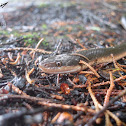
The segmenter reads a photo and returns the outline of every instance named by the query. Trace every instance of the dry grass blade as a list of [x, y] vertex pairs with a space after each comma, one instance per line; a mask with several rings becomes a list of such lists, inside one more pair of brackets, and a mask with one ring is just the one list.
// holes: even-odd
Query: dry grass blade
[[11, 62], [9, 63], [13, 65], [17, 64], [21, 57], [19, 52], [17, 55], [17, 59], [13, 62]]
[[[97, 113], [96, 113], [92, 119], [88, 121], [88, 123], [84, 126], [90, 126], [94, 123], [92, 122], [96, 122], [95, 121], [100, 115], [101, 114], [105, 112], [107, 110], [108, 112], [107, 108], [113, 103], [120, 98], [126, 94], [126, 89], [124, 90], [117, 96], [111, 100], [108, 104], [103, 107], [99, 104], [100, 105], [98, 105], [101, 110]], [[121, 123], [125, 126], [126, 124], [123, 122]], [[111, 115], [110, 116], [113, 114], [107, 113]], [[115, 118], [114, 116], [113, 118]], [[119, 120], [119, 122], [120, 122], [120, 121]]]
[[30, 95], [28, 95], [21, 90], [17, 87], [12, 84], [13, 83], [8, 82], [8, 86], [12, 88], [12, 90], [14, 90], [17, 94], [27, 96], [28, 97]]
[[99, 78], [100, 76], [93, 67], [84, 61], [80, 60], [79, 64], [80, 63], [85, 65], [92, 70], [95, 75]]
[[106, 112], [105, 114], [105, 120], [106, 126], [113, 126], [110, 120], [110, 118], [108, 114]]
[[[37, 44], [35, 48], [36, 49], [30, 52], [30, 55], [32, 55], [32, 59], [34, 59], [35, 53], [38, 47], [38, 48], [42, 41], [44, 40], [44, 38], [41, 39]], [[33, 54], [33, 55], [32, 55]]]
[[29, 84], [30, 82], [30, 84], [35, 83], [33, 82], [35, 81], [30, 79], [30, 75], [34, 70], [34, 68], [32, 68], [28, 73], [26, 70], [26, 78]]
[[76, 41], [84, 50], [87, 50], [87, 48], [81, 44], [79, 40], [77, 38]]
[[[104, 85], [108, 85], [110, 82], [111, 81], [108, 81], [104, 82], [98, 83], [94, 85], [92, 85], [92, 89], [93, 88]], [[122, 76], [114, 80], [114, 82], [117, 82], [121, 80], [126, 79], [126, 75], [124, 76]]]
[[45, 49], [39, 49], [29, 48], [25, 47], [27, 48], [21, 47], [18, 47], [14, 48], [1, 48], [0, 51], [9, 51], [18, 50], [18, 51], [22, 50], [33, 51], [42, 53], [47, 54], [51, 54], [53, 52], [47, 51], [43, 50]]
[[111, 71], [109, 72], [110, 76], [110, 86], [108, 90], [107, 89], [107, 94], [106, 94], [104, 102], [104, 107], [109, 101], [109, 99], [112, 91], [115, 85], [114, 85], [112, 73]]
[[[98, 112], [100, 110], [98, 104], [99, 106], [99, 103], [96, 98], [91, 88], [91, 84], [88, 78], [89, 87], [88, 85], [88, 90], [92, 99], [95, 106], [96, 112]], [[96, 123], [99, 124], [100, 124], [101, 120], [101, 118], [97, 118]]]

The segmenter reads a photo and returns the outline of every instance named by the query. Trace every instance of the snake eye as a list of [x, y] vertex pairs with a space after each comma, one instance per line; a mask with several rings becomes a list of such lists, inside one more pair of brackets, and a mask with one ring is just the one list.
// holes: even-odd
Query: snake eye
[[62, 63], [60, 62], [56, 62], [56, 66], [59, 67], [61, 67]]

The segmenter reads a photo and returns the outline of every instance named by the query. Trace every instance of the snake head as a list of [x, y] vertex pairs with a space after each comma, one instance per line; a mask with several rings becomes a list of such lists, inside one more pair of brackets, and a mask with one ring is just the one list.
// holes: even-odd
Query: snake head
[[77, 56], [72, 55], [68, 54], [60, 54], [62, 55], [58, 55], [50, 57], [45, 59], [39, 63], [39, 67], [43, 72], [51, 74], [55, 74], [68, 73], [73, 73], [81, 71], [82, 68], [80, 64], [79, 65], [80, 58]]

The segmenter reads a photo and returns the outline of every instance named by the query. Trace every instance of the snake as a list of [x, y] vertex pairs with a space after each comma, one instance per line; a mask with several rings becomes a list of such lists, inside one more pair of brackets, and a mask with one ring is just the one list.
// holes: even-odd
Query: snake
[[42, 71], [43, 72], [50, 74], [61, 74], [74, 73], [79, 72], [88, 68], [88, 66], [84, 64], [80, 63], [80, 60], [84, 61], [90, 65], [96, 65], [102, 63], [109, 63], [113, 62], [113, 58], [114, 56], [114, 60], [118, 60], [126, 56], [126, 42], [123, 43], [119, 45], [117, 45], [113, 47], [103, 48], [93, 48], [86, 50], [82, 50], [75, 53], [69, 53], [61, 54], [53, 56], [51, 56], [39, 62], [38, 66]]

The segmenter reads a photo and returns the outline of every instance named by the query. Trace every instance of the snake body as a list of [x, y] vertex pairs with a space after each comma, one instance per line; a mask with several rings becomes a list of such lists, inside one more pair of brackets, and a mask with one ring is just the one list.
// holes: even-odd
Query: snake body
[[100, 48], [96, 49], [95, 48], [86, 50], [80, 51], [76, 53], [70, 54], [63, 54], [50, 57], [45, 59], [39, 63], [39, 67], [43, 72], [51, 74], [71, 73], [80, 72], [82, 70], [86, 69], [87, 67], [86, 65], [78, 63], [82, 60], [86, 62], [91, 65], [102, 63], [109, 63], [113, 61], [112, 55], [110, 54], [113, 54], [115, 60], [118, 60], [126, 56], [126, 42], [123, 43], [123, 44], [115, 46], [115, 47], [104, 48]]

